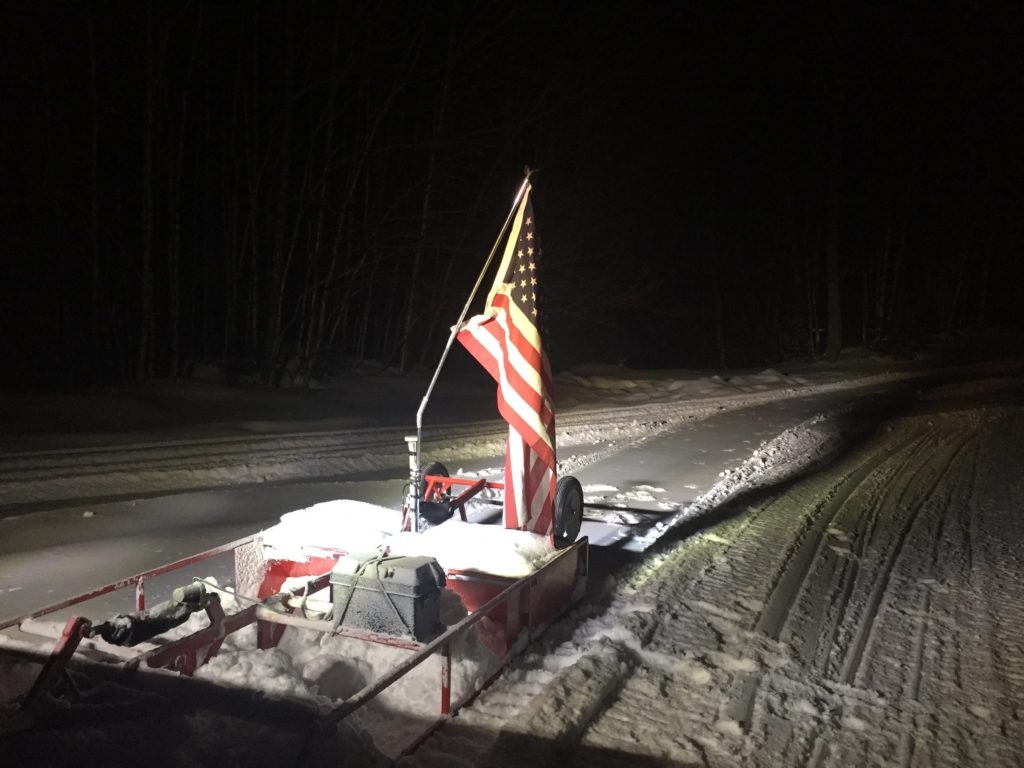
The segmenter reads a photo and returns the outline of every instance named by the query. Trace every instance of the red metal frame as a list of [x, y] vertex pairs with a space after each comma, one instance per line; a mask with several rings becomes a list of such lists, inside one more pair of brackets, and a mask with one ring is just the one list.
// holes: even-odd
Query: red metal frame
[[78, 616], [69, 618], [63, 629], [62, 634], [22, 703], [22, 708], [29, 709], [45, 694], [49, 693], [56, 680], [63, 674], [68, 662], [88, 630], [90, 623], [87, 619]]
[[[507, 662], [549, 624], [583, 595], [588, 571], [588, 542], [585, 537], [558, 553], [534, 573], [518, 580], [470, 572], [450, 571], [449, 586], [463, 597], [470, 614], [427, 644], [346, 627], [332, 628], [329, 623], [294, 615], [286, 592], [226, 616], [215, 592], [206, 608], [211, 625], [190, 635], [141, 653], [124, 663], [127, 668], [151, 667], [172, 669], [188, 676], [217, 654], [225, 637], [251, 624], [257, 624], [258, 648], [275, 647], [286, 625], [313, 629], [414, 651], [412, 657], [326, 714], [321, 718], [334, 723], [363, 706], [436, 653], [441, 661], [439, 709], [437, 718], [405, 751], [413, 749], [496, 678]], [[252, 544], [258, 537], [251, 536], [103, 586], [34, 611], [0, 621], [0, 631], [126, 587], [135, 586], [137, 605], [142, 608], [145, 580]], [[453, 702], [452, 681], [452, 644], [475, 626], [499, 661], [491, 677]], [[22, 706], [30, 706], [58, 680], [91, 625], [89, 620], [75, 615], [68, 620], [62, 634]], [[484, 487], [501, 488], [501, 484], [482, 481], [431, 477], [437, 487], [467, 486], [476, 494]], [[292, 598], [329, 588], [329, 572], [310, 579], [305, 586], [291, 591]], [[463, 505], [469, 491], [458, 497]]]

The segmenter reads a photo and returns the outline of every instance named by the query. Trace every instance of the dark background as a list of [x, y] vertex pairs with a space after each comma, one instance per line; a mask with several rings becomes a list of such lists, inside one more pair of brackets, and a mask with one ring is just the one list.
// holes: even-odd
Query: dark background
[[1024, 194], [1024, 42], [1017, 4], [912, 2], [780, 4], [765, 9], [737, 3], [245, 3], [183, 2], [5, 3], [2, 13], [0, 352], [0, 384], [8, 388], [61, 389], [134, 378], [189, 376], [200, 365], [216, 365], [229, 381], [301, 382], [369, 360], [405, 371], [434, 363], [510, 206], [525, 164], [535, 168], [535, 204], [544, 257], [549, 355], [555, 370], [598, 359], [641, 367], [745, 367], [793, 358], [836, 357], [841, 347], [863, 346], [886, 354], [910, 354], [924, 339], [982, 329], [1021, 330], [1024, 320], [1019, 284]]

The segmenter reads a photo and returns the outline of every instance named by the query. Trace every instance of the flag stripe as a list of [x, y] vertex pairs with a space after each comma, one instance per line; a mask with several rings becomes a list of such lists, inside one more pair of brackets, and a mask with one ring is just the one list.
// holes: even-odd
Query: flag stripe
[[[488, 370], [499, 382], [498, 395], [499, 409], [505, 419], [533, 444], [543, 443], [553, 462], [554, 456], [554, 420], [550, 408], [538, 409], [523, 397], [524, 389], [516, 386], [516, 371], [496, 362], [508, 358], [503, 353], [503, 339], [493, 332], [499, 325], [492, 321], [484, 325], [478, 325], [467, 329], [459, 335], [459, 339]], [[469, 335], [475, 344], [471, 349], [463, 335]], [[526, 393], [533, 391], [526, 388]], [[540, 446], [534, 445], [539, 451]]]

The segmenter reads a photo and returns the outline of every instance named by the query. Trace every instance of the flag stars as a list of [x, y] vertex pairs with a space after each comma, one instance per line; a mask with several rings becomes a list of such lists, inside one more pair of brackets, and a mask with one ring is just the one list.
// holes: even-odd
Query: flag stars
[[536, 265], [535, 263], [531, 261], [528, 265], [529, 270], [533, 273], [536, 269]]
[[528, 231], [526, 235], [526, 239], [529, 241], [533, 240], [534, 236], [534, 234], [532, 231]]
[[[527, 255], [531, 256], [531, 258], [534, 254], [534, 248], [531, 246], [526, 249]], [[520, 256], [522, 256], [522, 251], [520, 251]]]
[[532, 217], [527, 217], [526, 220], [526, 224], [527, 226], [531, 226], [533, 222], [533, 221]]
[[527, 282], [524, 278], [522, 281], [521, 279], [520, 286], [521, 288], [525, 288], [527, 284]]
[[535, 277], [531, 277], [530, 280], [530, 285], [532, 286], [536, 286], [537, 284], [537, 278]]

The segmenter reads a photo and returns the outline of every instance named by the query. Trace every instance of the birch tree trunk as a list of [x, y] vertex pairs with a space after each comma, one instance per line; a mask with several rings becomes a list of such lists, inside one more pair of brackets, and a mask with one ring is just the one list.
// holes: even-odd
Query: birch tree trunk
[[[423, 255], [431, 211], [431, 198], [435, 182], [440, 141], [444, 130], [447, 104], [454, 65], [455, 55], [456, 25], [453, 19], [451, 28], [445, 66], [445, 71], [439, 94], [436, 115], [434, 119], [429, 152], [427, 173], [419, 227], [419, 234], [416, 242], [410, 277], [410, 288], [405, 310], [405, 317], [400, 356], [399, 369], [402, 374], [408, 372], [412, 357], [413, 327], [419, 316], [417, 305], [419, 298]], [[417, 339], [422, 345], [425, 340], [419, 335]]]
[[154, 324], [153, 247], [154, 237], [154, 207], [153, 172], [155, 92], [156, 83], [154, 58], [153, 13], [152, 3], [148, 2], [146, 8], [146, 99], [144, 129], [144, 151], [142, 181], [142, 235], [141, 300], [136, 365], [136, 378], [143, 380], [150, 376], [152, 371], [152, 348]]

